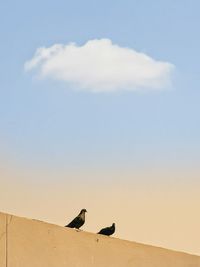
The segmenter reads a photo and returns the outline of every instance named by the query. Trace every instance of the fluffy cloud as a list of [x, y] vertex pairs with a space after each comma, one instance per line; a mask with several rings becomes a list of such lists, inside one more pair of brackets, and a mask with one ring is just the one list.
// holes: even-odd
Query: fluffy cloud
[[94, 92], [125, 90], [140, 90], [145, 88], [148, 90], [164, 88], [170, 84], [170, 79], [171, 73], [174, 67], [171, 63], [156, 60], [145, 54], [138, 52], [133, 49], [121, 47], [112, 43], [109, 39], [97, 39], [93, 40], [90, 40], [82, 46], [79, 46], [74, 43], [66, 44], [68, 45], [56, 44], [48, 48], [42, 47], [38, 49], [32, 59], [25, 63], [25, 70], [31, 70], [36, 68], [39, 74], [43, 78], [52, 78], [57, 80], [64, 81], [76, 88], [87, 90]]

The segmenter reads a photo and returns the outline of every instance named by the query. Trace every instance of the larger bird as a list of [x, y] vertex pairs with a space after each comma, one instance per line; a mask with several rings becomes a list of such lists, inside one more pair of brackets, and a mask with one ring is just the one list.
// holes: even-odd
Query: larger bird
[[114, 234], [115, 230], [115, 223], [113, 223], [112, 226], [101, 229], [98, 233], [99, 234], [110, 236], [110, 235]]
[[78, 215], [78, 216], [73, 219], [69, 224], [64, 227], [66, 227], [79, 229], [85, 222], [85, 214], [87, 211], [86, 209], [82, 209]]

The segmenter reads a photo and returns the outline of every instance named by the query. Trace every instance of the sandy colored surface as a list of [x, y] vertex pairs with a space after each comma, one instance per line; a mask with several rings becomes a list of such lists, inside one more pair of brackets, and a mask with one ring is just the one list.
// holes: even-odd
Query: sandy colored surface
[[[0, 267], [7, 267], [76, 267], [138, 267], [200, 267], [200, 257], [188, 254], [155, 247], [117, 239], [98, 235], [66, 228], [55, 225], [49, 224], [39, 221], [27, 219], [0, 213]], [[7, 221], [7, 232], [6, 229], [6, 223]]]
[[6, 215], [0, 213], [0, 267], [6, 267]]

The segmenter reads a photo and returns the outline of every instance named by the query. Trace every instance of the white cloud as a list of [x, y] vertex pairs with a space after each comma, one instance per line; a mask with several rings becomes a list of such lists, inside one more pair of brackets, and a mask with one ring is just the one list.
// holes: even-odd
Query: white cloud
[[139, 53], [133, 49], [121, 47], [112, 43], [109, 39], [97, 39], [93, 40], [90, 40], [82, 46], [71, 43], [66, 45], [56, 44], [48, 48], [42, 47], [37, 50], [33, 58], [25, 63], [25, 70], [31, 70], [35, 68], [38, 70], [40, 76], [44, 78], [52, 78], [58, 80], [64, 81], [71, 85], [74, 85], [80, 89], [82, 89], [94, 92], [124, 90], [140, 90], [145, 88], [149, 90], [156, 89], [160, 89], [164, 88], [170, 84], [170, 79], [171, 73], [174, 67], [171, 63], [156, 60], [143, 53]]

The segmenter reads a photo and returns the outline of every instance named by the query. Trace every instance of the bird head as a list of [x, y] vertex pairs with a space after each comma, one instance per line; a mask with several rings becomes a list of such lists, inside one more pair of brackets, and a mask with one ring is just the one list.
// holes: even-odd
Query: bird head
[[84, 213], [88, 211], [86, 209], [82, 209], [80, 213]]
[[115, 228], [115, 223], [113, 223], [112, 226], [113, 227]]

